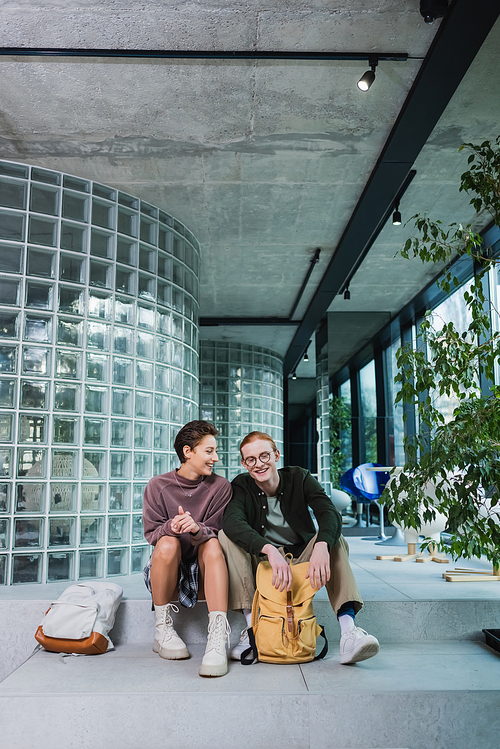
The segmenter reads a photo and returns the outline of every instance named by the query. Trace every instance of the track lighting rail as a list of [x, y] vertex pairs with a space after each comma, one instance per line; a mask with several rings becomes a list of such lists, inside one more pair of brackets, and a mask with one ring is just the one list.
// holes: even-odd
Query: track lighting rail
[[229, 51], [209, 50], [205, 51], [195, 50], [164, 50], [69, 48], [0, 47], [0, 56], [45, 57], [82, 57], [116, 59], [182, 59], [259, 60], [282, 61], [290, 60], [301, 61], [368, 61], [370, 65], [375, 61], [407, 61], [409, 57], [408, 53], [399, 52], [395, 53], [387, 52], [340, 52], [258, 51], [247, 50]]

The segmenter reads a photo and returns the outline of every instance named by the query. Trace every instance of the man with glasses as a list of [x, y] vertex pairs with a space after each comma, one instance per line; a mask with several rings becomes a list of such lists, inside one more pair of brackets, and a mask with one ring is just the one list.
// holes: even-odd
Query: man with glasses
[[[231, 657], [236, 660], [249, 645], [247, 630], [251, 622], [251, 610], [255, 587], [255, 573], [258, 562], [267, 557], [273, 571], [272, 584], [281, 591], [290, 589], [292, 580], [290, 568], [284, 555], [291, 552], [294, 562], [309, 562], [308, 577], [313, 588], [318, 590], [325, 585], [331, 605], [338, 618], [341, 628], [340, 663], [350, 664], [370, 658], [379, 652], [378, 640], [354, 624], [354, 618], [363, 603], [348, 560], [348, 545], [341, 535], [342, 519], [320, 484], [308, 471], [299, 467], [276, 468], [280, 455], [272, 438], [266, 433], [251, 431], [240, 444], [241, 462], [248, 472], [239, 475], [232, 481], [233, 497], [225, 509], [219, 541], [225, 553], [229, 575], [229, 609], [243, 611], [248, 625], [243, 631], [239, 643], [231, 650]], [[316, 532], [310, 510], [315, 517], [318, 527]]]

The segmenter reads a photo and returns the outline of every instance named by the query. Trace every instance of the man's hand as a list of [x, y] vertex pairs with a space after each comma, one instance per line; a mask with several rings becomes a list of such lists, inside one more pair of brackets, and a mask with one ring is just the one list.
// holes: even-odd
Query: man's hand
[[178, 506], [178, 514], [172, 519], [171, 526], [172, 531], [179, 534], [189, 532], [194, 534], [198, 532], [199, 528], [198, 524], [192, 519], [191, 515], [188, 511], [184, 512], [182, 506]]
[[266, 554], [271, 565], [273, 573], [272, 578], [272, 583], [275, 588], [281, 592], [290, 590], [292, 583], [292, 575], [290, 567], [286, 560], [272, 544], [266, 544], [261, 548], [261, 553]]
[[310, 582], [311, 586], [315, 589], [319, 590], [330, 578], [330, 555], [327, 544], [326, 542], [317, 542], [314, 546], [313, 552], [310, 559], [308, 570], [306, 577]]

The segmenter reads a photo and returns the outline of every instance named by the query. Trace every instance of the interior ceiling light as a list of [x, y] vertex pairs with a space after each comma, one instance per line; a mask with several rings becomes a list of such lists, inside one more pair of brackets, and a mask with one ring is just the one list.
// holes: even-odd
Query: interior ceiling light
[[344, 300], [350, 300], [350, 294], [349, 287], [347, 286], [344, 291]]
[[297, 376], [295, 370], [292, 374], [292, 380], [296, 380], [297, 378]]
[[420, 0], [420, 13], [426, 24], [432, 24], [437, 18], [441, 18], [446, 15], [448, 8], [448, 0]]
[[394, 226], [398, 226], [402, 224], [401, 214], [399, 210], [399, 201], [397, 201], [395, 205], [395, 209], [393, 213], [392, 220], [392, 222]]
[[308, 347], [307, 347], [304, 353], [304, 355], [303, 359], [305, 362], [309, 361], [308, 351]]
[[370, 69], [364, 73], [357, 83], [359, 89], [364, 92], [368, 91], [375, 79], [375, 72], [378, 61], [377, 59], [369, 59]]

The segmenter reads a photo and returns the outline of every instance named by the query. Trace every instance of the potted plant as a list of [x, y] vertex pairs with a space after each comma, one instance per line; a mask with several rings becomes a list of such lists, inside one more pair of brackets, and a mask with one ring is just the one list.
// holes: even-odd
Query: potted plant
[[[485, 275], [499, 262], [472, 227], [455, 224], [446, 227], [439, 221], [431, 221], [427, 216], [417, 215], [412, 218], [418, 235], [407, 240], [400, 254], [406, 258], [419, 258], [424, 262], [448, 264], [437, 285], [447, 293], [460, 285], [449, 262], [457, 256], [468, 255], [474, 263], [474, 278], [461, 292], [469, 315], [469, 322], [461, 329], [453, 321], [444, 323], [428, 311], [420, 328], [417, 348], [405, 346], [398, 350], [397, 359], [399, 371], [395, 379], [401, 387], [395, 400], [416, 408], [418, 418], [418, 432], [405, 438], [405, 464], [397, 479], [391, 482], [382, 499], [388, 505], [389, 518], [418, 531], [423, 522], [433, 519], [436, 509], [447, 516], [452, 545], [446, 550], [455, 558], [477, 558], [484, 554], [497, 574], [500, 563], [500, 386], [494, 384], [495, 367], [500, 361], [500, 334], [494, 330], [491, 320], [492, 302], [485, 293]], [[460, 148], [469, 150], [468, 169], [461, 177], [460, 190], [469, 193], [475, 212], [488, 211], [496, 225], [500, 227], [500, 137], [492, 144], [486, 141], [480, 145], [465, 144]], [[455, 399], [456, 407], [448, 421], [439, 408], [437, 399], [442, 396]], [[424, 490], [430, 481], [434, 484], [436, 497], [432, 504]], [[480, 389], [480, 377], [492, 383], [489, 392]]]

